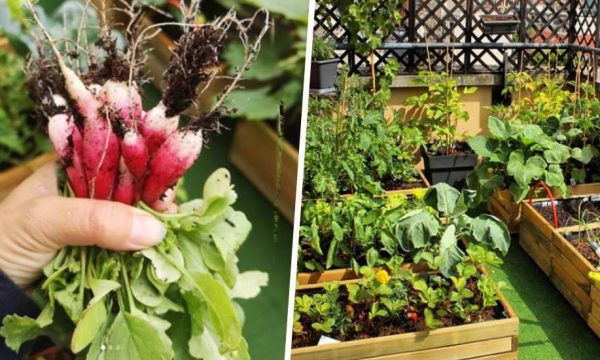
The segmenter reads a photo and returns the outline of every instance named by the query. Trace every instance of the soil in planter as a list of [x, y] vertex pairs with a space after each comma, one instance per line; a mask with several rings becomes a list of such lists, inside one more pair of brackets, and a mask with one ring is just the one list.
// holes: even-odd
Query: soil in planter
[[[403, 309], [403, 314], [399, 314], [394, 318], [387, 318], [379, 317], [370, 323], [362, 320], [368, 319], [371, 303], [352, 304], [347, 298], [347, 290], [341, 288], [339, 300], [344, 310], [353, 312], [353, 322], [347, 328], [344, 334], [339, 333], [323, 334], [313, 329], [310, 321], [304, 314], [300, 320], [303, 331], [299, 333], [293, 332], [292, 348], [298, 348], [317, 345], [322, 334], [340, 341], [348, 341], [380, 337], [427, 330], [424, 319], [424, 313], [425, 303], [418, 308], [409, 305]], [[507, 318], [507, 314], [500, 304], [495, 307], [483, 309], [476, 317], [469, 322], [457, 317], [450, 317], [442, 318], [442, 327], [448, 327], [464, 325], [468, 323], [475, 323]], [[476, 283], [473, 282], [466, 286], [474, 293], [474, 302], [478, 304], [481, 299], [481, 294], [477, 288]], [[418, 316], [417, 321], [413, 321], [408, 314], [417, 312]], [[409, 296], [418, 298], [418, 293], [412, 289]], [[303, 292], [297, 295], [307, 294], [311, 292]]]
[[462, 156], [469, 155], [473, 154], [468, 144], [464, 142], [456, 142], [453, 148], [446, 147], [438, 149], [435, 153], [430, 150], [432, 145], [428, 145], [427, 151], [430, 155], [437, 156]]
[[[600, 264], [600, 259], [597, 255], [592, 249], [588, 240], [588, 235], [584, 233], [578, 233], [576, 234], [570, 234], [565, 236], [568, 241], [574, 246], [581, 255], [585, 258], [595, 267]], [[596, 230], [593, 233], [596, 241], [600, 240], [600, 231]]]
[[[579, 217], [582, 216], [584, 221], [593, 221], [600, 216], [600, 201], [594, 200], [590, 200], [590, 198], [579, 198], [577, 199], [560, 200], [556, 202], [558, 221], [558, 226], [561, 227], [574, 226], [579, 225]], [[534, 203], [533, 207], [547, 220], [549, 224], [553, 224], [553, 212], [552, 207], [549, 202], [540, 202]]]
[[406, 190], [418, 188], [425, 188], [425, 183], [420, 179], [416, 181], [410, 182], [405, 182], [401, 180], [397, 179], [382, 179], [381, 182], [382, 188], [386, 191]]

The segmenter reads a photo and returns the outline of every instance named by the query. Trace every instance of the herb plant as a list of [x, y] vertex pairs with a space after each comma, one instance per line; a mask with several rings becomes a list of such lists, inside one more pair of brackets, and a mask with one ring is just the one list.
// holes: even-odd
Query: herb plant
[[414, 96], [407, 99], [406, 104], [412, 106], [411, 111], [423, 118], [418, 122], [429, 143], [429, 149], [432, 153], [449, 154], [455, 153], [457, 143], [462, 137], [457, 131], [457, 123], [460, 121], [468, 122], [469, 117], [468, 113], [462, 109], [460, 101], [462, 95], [473, 94], [477, 89], [473, 87], [466, 87], [461, 93], [458, 89], [458, 82], [446, 73], [437, 73], [424, 71], [420, 73], [415, 83], [427, 88], [427, 92], [419, 96]]
[[335, 59], [335, 46], [333, 42], [329, 39], [323, 38], [319, 36], [314, 36], [313, 41], [312, 55], [313, 61], [324, 61], [328, 60]]

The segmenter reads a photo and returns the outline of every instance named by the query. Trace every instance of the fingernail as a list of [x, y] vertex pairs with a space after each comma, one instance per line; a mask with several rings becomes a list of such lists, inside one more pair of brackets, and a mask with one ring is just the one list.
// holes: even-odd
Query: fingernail
[[140, 248], [147, 248], [156, 245], [162, 241], [166, 234], [166, 228], [163, 223], [162, 223], [147, 213], [142, 214], [135, 212], [133, 217], [133, 221], [131, 231], [129, 242], [133, 245]]

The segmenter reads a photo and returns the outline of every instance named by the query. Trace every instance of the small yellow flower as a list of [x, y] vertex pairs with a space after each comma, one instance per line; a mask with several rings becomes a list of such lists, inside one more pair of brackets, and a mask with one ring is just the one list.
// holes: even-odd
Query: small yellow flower
[[426, 194], [427, 190], [428, 189], [422, 188], [418, 188], [413, 190], [413, 196], [418, 200], [423, 200]]
[[303, 331], [303, 325], [299, 322], [294, 322], [293, 329], [294, 332], [297, 333], [302, 333]]
[[377, 272], [375, 276], [378, 281], [382, 284], [385, 285], [389, 282], [390, 278], [390, 276], [387, 272], [387, 271], [382, 269]]

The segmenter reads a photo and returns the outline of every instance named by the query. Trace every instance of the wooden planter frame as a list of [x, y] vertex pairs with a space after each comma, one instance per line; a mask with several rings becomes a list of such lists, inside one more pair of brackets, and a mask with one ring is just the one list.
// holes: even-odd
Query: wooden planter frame
[[[512, 308], [499, 290], [500, 302], [509, 318], [478, 323], [424, 331], [330, 344], [292, 349], [291, 360], [327, 360], [331, 359], [342, 360], [366, 359], [375, 360], [408, 359], [421, 360], [448, 359], [461, 360], [465, 359], [494, 360], [516, 360], [518, 356], [518, 344], [519, 320]], [[298, 291], [310, 290], [318, 287], [312, 286], [298, 287]], [[343, 280], [346, 273], [339, 271], [340, 278], [331, 280]]]
[[[596, 334], [600, 338], [600, 284], [589, 279], [588, 274], [592, 271], [596, 271], [595, 267], [577, 251], [575, 247], [565, 238], [564, 234], [573, 233], [583, 231], [579, 226], [572, 226], [555, 229], [530, 203], [522, 203], [521, 227], [519, 239], [519, 244], [549, 278], [555, 286]], [[600, 224], [591, 224], [591, 226], [600, 226]]]
[[[520, 226], [522, 212], [522, 208], [521, 204], [516, 204], [513, 199], [512, 193], [508, 190], [504, 189], [495, 192], [490, 198], [487, 205], [487, 208], [489, 212], [497, 217], [507, 225], [511, 234], [519, 234]], [[579, 196], [595, 194], [600, 194], [600, 183], [591, 183], [589, 184], [583, 184], [568, 186], [569, 194], [571, 196]]]

